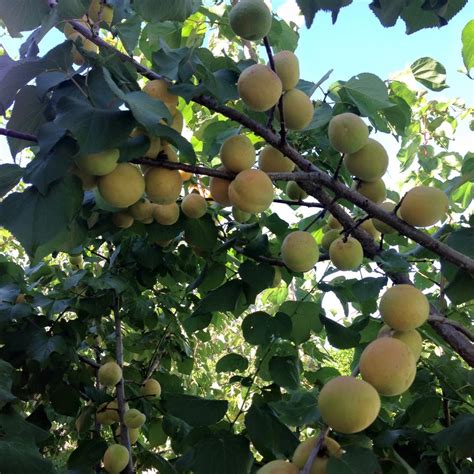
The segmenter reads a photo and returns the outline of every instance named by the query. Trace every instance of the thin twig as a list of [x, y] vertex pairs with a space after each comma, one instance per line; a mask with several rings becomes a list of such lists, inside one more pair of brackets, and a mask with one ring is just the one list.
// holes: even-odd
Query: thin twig
[[14, 130], [4, 129], [6, 128], [0, 128], [0, 135], [3, 135], [8, 137], [17, 139], [24, 140], [36, 143], [38, 142], [38, 138], [36, 136], [26, 133]]

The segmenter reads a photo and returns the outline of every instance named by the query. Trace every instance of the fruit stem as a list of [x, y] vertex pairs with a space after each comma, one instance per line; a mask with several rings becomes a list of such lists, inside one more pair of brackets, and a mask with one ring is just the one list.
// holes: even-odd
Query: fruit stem
[[[124, 417], [126, 400], [125, 393], [124, 379], [122, 374], [122, 377], [116, 387], [116, 391], [120, 426], [120, 441], [122, 445], [126, 447], [129, 452], [129, 461], [128, 465], [124, 471], [124, 474], [134, 474], [131, 446], [128, 429], [124, 423]], [[115, 324], [116, 348], [116, 362], [123, 370], [123, 344], [121, 328], [120, 301], [118, 296], [114, 294], [114, 304], [113, 309]]]

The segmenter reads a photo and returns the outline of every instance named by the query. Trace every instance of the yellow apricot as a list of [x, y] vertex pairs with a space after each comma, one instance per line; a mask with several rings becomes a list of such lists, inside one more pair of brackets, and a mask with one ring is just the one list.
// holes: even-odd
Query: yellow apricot
[[181, 176], [177, 170], [171, 170], [164, 168], [153, 168], [148, 170], [145, 176], [145, 186], [146, 192], [150, 200], [158, 204], [171, 204], [177, 200], [181, 192], [182, 184]]
[[153, 209], [153, 216], [156, 222], [162, 225], [173, 225], [178, 221], [180, 212], [179, 206], [175, 202], [170, 204], [156, 204]]
[[143, 413], [136, 409], [132, 408], [133, 409], [128, 409], [124, 414], [124, 424], [129, 428], [135, 428], [135, 429], [139, 428], [144, 424], [146, 420], [146, 416]]
[[375, 340], [368, 345], [362, 353], [359, 362], [361, 375], [364, 380], [372, 385], [381, 395], [390, 396], [398, 395], [406, 391], [410, 387], [414, 380], [416, 373], [416, 363], [414, 355], [407, 345], [398, 339], [384, 337]]
[[414, 356], [416, 361], [418, 361], [421, 355], [422, 350], [423, 342], [422, 338], [419, 332], [415, 329], [407, 331], [399, 331], [393, 330], [387, 325], [383, 325], [378, 334], [378, 337], [390, 336], [403, 342], [409, 347], [412, 352]]
[[[146, 158], [152, 159], [156, 159], [162, 147], [161, 138], [156, 136], [148, 136], [150, 144], [148, 149], [144, 156]], [[146, 135], [145, 131], [137, 127], [133, 129], [130, 135], [132, 137], [136, 137], [142, 135]]]
[[233, 206], [234, 206], [245, 212], [252, 213], [257, 213], [262, 212], [269, 208], [273, 200], [274, 192], [272, 183], [267, 174], [260, 170], [253, 169], [249, 169], [240, 172], [231, 183], [228, 188], [229, 198]]
[[311, 270], [319, 259], [319, 250], [316, 242], [313, 236], [308, 231], [294, 231], [287, 235], [284, 240], [281, 247], [282, 260], [289, 269], [296, 272], [305, 272]]
[[160, 79], [154, 79], [156, 80], [151, 80], [144, 86], [143, 91], [148, 95], [163, 102], [167, 107], [171, 114], [174, 115], [176, 112], [177, 104], [178, 106], [179, 97], [169, 92], [169, 88], [170, 84], [164, 80]]
[[410, 190], [404, 197], [400, 207], [400, 215], [403, 220], [409, 224], [418, 227], [428, 227], [435, 224], [436, 222], [444, 220], [449, 207], [449, 201], [447, 196], [444, 192], [437, 188], [426, 186], [418, 186]]
[[104, 469], [110, 474], [118, 474], [125, 469], [129, 462], [129, 452], [125, 446], [114, 444], [109, 446], [105, 452], [103, 459]]
[[98, 190], [105, 201], [111, 205], [118, 208], [125, 208], [135, 203], [143, 195], [145, 188], [145, 182], [143, 176], [135, 166], [128, 163], [119, 163], [112, 173], [98, 178]]
[[[324, 439], [324, 444], [319, 451], [310, 471], [310, 474], [326, 474], [326, 469], [328, 461], [330, 457], [340, 457], [343, 453], [340, 445], [330, 437], [326, 436]], [[306, 440], [299, 444], [294, 453], [291, 461], [301, 470], [303, 469], [319, 437], [315, 436]]]
[[272, 71], [269, 67], [261, 64], [256, 64], [245, 69], [240, 75], [237, 84], [239, 95], [249, 109], [261, 112], [267, 111], [277, 104], [282, 94], [282, 85], [281, 81], [276, 73]]
[[295, 464], [282, 460], [275, 460], [266, 464], [261, 468], [257, 472], [257, 474], [299, 474], [299, 469]]
[[[396, 230], [392, 227], [382, 221], [379, 220], [375, 218], [373, 220], [374, 227], [383, 234], [391, 234], [396, 232]], [[380, 203], [380, 208], [384, 210], [389, 213], [392, 213], [396, 206], [396, 204], [392, 202], [388, 201], [386, 201], [381, 204]]]
[[364, 229], [373, 239], [377, 239], [381, 236], [380, 235], [379, 231], [374, 227], [373, 221], [372, 219], [368, 219], [366, 220], [360, 224], [360, 228]]
[[84, 57], [76, 46], [76, 43], [78, 43], [82, 49], [88, 52], [92, 52], [97, 53], [98, 51], [98, 46], [78, 32], [74, 31], [69, 35], [68, 39], [72, 40], [75, 43], [72, 48], [72, 52], [73, 62], [77, 65], [82, 65], [85, 61]]
[[373, 139], [369, 138], [367, 144], [357, 151], [344, 156], [344, 163], [348, 171], [354, 176], [364, 181], [369, 182], [376, 181], [384, 175], [388, 166], [388, 156], [386, 150], [380, 143]]
[[178, 155], [174, 147], [166, 143], [166, 144], [163, 145], [161, 150], [160, 153], [164, 155], [168, 161], [177, 163], [179, 160]]
[[262, 171], [269, 172], [276, 172], [281, 173], [291, 172], [295, 169], [295, 164], [290, 159], [285, 156], [278, 150], [270, 145], [266, 145], [260, 153], [258, 163], [259, 167]]
[[91, 20], [95, 23], [99, 21], [99, 15], [101, 20], [110, 26], [112, 22], [113, 18], [113, 8], [108, 5], [101, 6], [101, 0], [92, 0], [88, 12], [88, 14]]
[[100, 366], [98, 373], [98, 379], [101, 384], [108, 387], [112, 387], [116, 385], [120, 381], [122, 377], [122, 370], [120, 366], [114, 361], [110, 361]]
[[336, 431], [347, 434], [357, 433], [365, 429], [373, 423], [377, 417], [381, 406], [380, 398], [377, 392], [369, 383], [351, 376], [339, 376], [326, 383], [319, 394], [318, 403], [319, 410], [323, 421]]
[[70, 172], [78, 177], [81, 181], [83, 190], [85, 190], [85, 191], [94, 189], [97, 185], [97, 183], [96, 176], [94, 176], [81, 170], [77, 165], [73, 164], [71, 168], [70, 167]]
[[235, 135], [225, 140], [220, 150], [220, 158], [223, 164], [226, 169], [236, 173], [252, 167], [255, 162], [256, 155], [254, 146], [248, 137], [244, 135]]
[[[292, 89], [284, 93], [282, 100], [285, 124], [289, 130], [303, 130], [310, 124], [314, 113], [314, 107], [310, 98], [302, 91], [298, 89]], [[276, 115], [279, 119], [279, 113], [277, 108]]]
[[120, 228], [124, 229], [128, 228], [132, 226], [134, 222], [134, 218], [126, 211], [123, 211], [115, 213], [112, 216], [112, 221], [114, 225]]
[[141, 221], [146, 221], [153, 217], [153, 205], [147, 198], [142, 198], [131, 206], [129, 207], [128, 211], [131, 216], [136, 220]]
[[[129, 436], [130, 441], [131, 445], [135, 444], [137, 441], [140, 433], [139, 428], [128, 428]], [[120, 439], [121, 430], [119, 425], [115, 432], [117, 439]]]
[[[212, 199], [224, 207], [230, 206], [231, 202], [229, 196], [229, 188], [231, 181], [226, 179], [215, 177], [210, 177], [209, 188]], [[223, 166], [217, 169], [221, 171], [225, 169]]]
[[393, 329], [401, 331], [406, 331], [417, 328], [423, 324], [428, 318], [429, 314], [429, 302], [425, 295], [419, 290], [413, 286], [408, 284], [399, 284], [388, 289], [383, 295], [379, 304], [379, 311], [385, 323]]
[[367, 126], [361, 118], [355, 114], [347, 112], [334, 116], [329, 123], [328, 130], [329, 141], [332, 147], [336, 150], [342, 153], [354, 153], [358, 151], [368, 143], [369, 130]]
[[199, 194], [195, 193], [191, 193], [184, 197], [181, 203], [181, 210], [187, 217], [195, 219], [199, 219], [206, 214], [208, 205], [206, 199]]
[[287, 91], [295, 88], [299, 81], [300, 76], [299, 62], [297, 56], [293, 52], [284, 50], [286, 51], [281, 51], [274, 55], [275, 70], [281, 81], [282, 82], [283, 90]]
[[363, 261], [363, 250], [361, 245], [358, 240], [349, 236], [345, 242], [344, 237], [340, 237], [332, 242], [329, 248], [329, 253], [330, 259], [334, 266], [340, 270], [357, 270]]
[[172, 119], [171, 127], [179, 133], [181, 134], [183, 130], [184, 126], [184, 118], [182, 113], [178, 110], [177, 109]]
[[384, 182], [381, 178], [377, 180], [372, 182], [358, 181], [355, 187], [356, 190], [363, 195], [373, 202], [379, 204], [385, 199], [386, 195], [386, 187]]
[[143, 384], [141, 387], [141, 394], [148, 398], [156, 398], [160, 397], [161, 393], [161, 386], [160, 384], [157, 380], [153, 379], [147, 379]]

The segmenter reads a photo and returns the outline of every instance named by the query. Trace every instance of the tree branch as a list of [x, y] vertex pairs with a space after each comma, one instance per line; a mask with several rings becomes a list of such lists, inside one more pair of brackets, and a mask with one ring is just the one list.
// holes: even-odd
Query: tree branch
[[38, 140], [36, 136], [30, 134], [17, 131], [3, 128], [0, 128], [0, 135], [3, 135], [12, 138], [24, 140], [32, 142], [38, 142]]

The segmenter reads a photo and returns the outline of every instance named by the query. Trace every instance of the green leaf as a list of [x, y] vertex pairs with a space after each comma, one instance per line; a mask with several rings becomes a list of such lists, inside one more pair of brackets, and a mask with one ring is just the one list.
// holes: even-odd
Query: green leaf
[[[67, 97], [62, 97], [57, 104], [57, 114], [54, 121], [57, 126], [69, 130], [80, 145], [81, 153], [96, 153], [107, 149], [119, 147], [126, 142], [135, 124], [132, 114], [127, 111], [99, 109], [94, 107], [87, 102], [79, 99]], [[100, 133], [96, 132], [100, 129]]]
[[389, 100], [387, 88], [385, 84], [380, 78], [373, 74], [369, 73], [362, 73], [343, 83], [342, 90], [359, 110], [362, 115], [367, 116], [375, 115], [381, 109], [392, 108], [394, 104]]
[[185, 219], [184, 223], [185, 239], [191, 245], [209, 251], [213, 249], [217, 242], [218, 233], [216, 225], [209, 214], [207, 214], [199, 219]]
[[470, 20], [465, 26], [462, 32], [462, 53], [463, 61], [469, 75], [471, 69], [474, 67], [474, 20]]
[[[13, 130], [34, 135], [36, 135], [39, 127], [45, 120], [44, 113], [44, 106], [38, 99], [36, 87], [30, 86], [26, 86], [16, 95], [14, 107], [7, 125], [7, 129]], [[23, 149], [35, 145], [30, 141], [17, 139], [9, 137], [8, 142], [12, 156], [15, 157], [17, 153]]]
[[403, 426], [411, 426], [416, 427], [422, 425], [429, 426], [438, 420], [442, 409], [442, 397], [430, 395], [421, 397], [415, 400], [406, 410], [400, 421]]
[[443, 65], [431, 58], [427, 57], [423, 57], [412, 63], [410, 67], [415, 79], [429, 89], [435, 91], [440, 91], [449, 87], [446, 83], [446, 70]]
[[56, 245], [55, 239], [64, 235], [64, 231], [70, 225], [80, 208], [83, 194], [79, 180], [73, 177], [68, 177], [50, 186], [47, 194], [43, 196], [33, 186], [23, 192], [10, 194], [0, 204], [0, 223], [14, 234], [28, 254], [35, 259], [41, 258], [53, 250]]
[[326, 329], [327, 336], [330, 344], [334, 347], [341, 349], [346, 349], [350, 348], [355, 347], [359, 344], [360, 338], [360, 334], [353, 329], [345, 327], [334, 321], [322, 315], [321, 314], [321, 319]]
[[107, 442], [101, 439], [88, 439], [80, 441], [78, 446], [70, 455], [67, 461], [67, 469], [80, 472], [86, 472], [92, 468], [90, 467], [97, 465], [101, 460], [107, 448]]
[[37, 330], [32, 333], [32, 337], [30, 338], [27, 350], [28, 356], [42, 364], [47, 362], [49, 358], [53, 353], [62, 354], [66, 354], [69, 348], [65, 339], [61, 336], [50, 336], [42, 330]]
[[380, 21], [383, 26], [388, 27], [394, 26], [406, 5], [408, 4], [409, 0], [375, 0], [369, 5], [371, 9]]
[[77, 415], [78, 411], [81, 406], [81, 402], [80, 398], [79, 391], [73, 387], [69, 385], [64, 384], [60, 384], [53, 389], [50, 396], [51, 403], [53, 407], [56, 412], [62, 415], [73, 417]]
[[350, 446], [345, 449], [344, 453], [340, 458], [330, 457], [327, 467], [327, 474], [375, 474], [381, 472], [381, 468], [375, 453], [369, 449], [358, 447], [350, 447]]
[[407, 272], [409, 269], [409, 264], [405, 257], [404, 257], [393, 249], [389, 249], [380, 253], [380, 254], [376, 256], [375, 261], [383, 265], [384, 270], [387, 272], [400, 273]]
[[341, 8], [348, 5], [352, 3], [352, 0], [332, 0], [329, 2], [326, 0], [295, 0], [305, 18], [306, 27], [309, 29], [313, 22], [315, 14], [320, 10], [325, 11], [331, 11], [333, 23], [337, 20], [338, 14]]
[[32, 474], [49, 474], [55, 471], [50, 462], [43, 458], [39, 451], [38, 445], [43, 442], [49, 437], [49, 433], [24, 420], [21, 416], [13, 412], [7, 413], [0, 413], [0, 472], [7, 474], [25, 473]]
[[298, 344], [305, 342], [310, 338], [311, 332], [319, 333], [323, 327], [319, 316], [321, 312], [321, 305], [313, 302], [297, 301], [287, 301], [280, 306], [279, 311], [290, 316], [292, 324], [291, 340]]
[[274, 409], [281, 421], [290, 426], [301, 426], [314, 424], [318, 419], [317, 398], [313, 393], [304, 391], [295, 391], [291, 393], [289, 398], [270, 403], [270, 406]]
[[211, 400], [188, 395], [165, 393], [162, 397], [162, 404], [167, 413], [183, 420], [191, 426], [206, 426], [214, 424], [221, 420], [226, 414], [228, 407], [228, 402], [224, 400]]
[[282, 458], [280, 457], [290, 458], [299, 443], [298, 438], [279, 420], [268, 406], [265, 405], [257, 407], [253, 403], [245, 417], [245, 425], [248, 435], [256, 449], [266, 458]]
[[142, 30], [142, 22], [141, 18], [137, 14], [120, 23], [114, 26], [121, 41], [127, 52], [131, 55], [133, 55], [133, 52], [137, 46]]
[[225, 372], [233, 372], [237, 371], [241, 372], [245, 371], [248, 367], [248, 359], [238, 354], [234, 353], [231, 353], [226, 355], [219, 360], [216, 365], [216, 373]]
[[255, 345], [262, 345], [267, 344], [276, 338], [281, 337], [288, 337], [291, 331], [291, 321], [289, 317], [282, 313], [278, 313], [274, 318], [262, 311], [260, 311], [247, 315], [242, 323], [242, 331], [244, 339], [250, 344]]
[[23, 175], [24, 169], [19, 166], [15, 164], [2, 164], [0, 167], [0, 197], [2, 197], [12, 189], [18, 184]]
[[56, 6], [60, 18], [68, 19], [75, 18], [80, 18], [86, 13], [88, 8], [90, 4], [90, 0], [60, 0], [58, 3], [57, 8]]
[[191, 462], [186, 465], [186, 472], [191, 472], [195, 474], [248, 474], [251, 470], [253, 462], [253, 457], [250, 448], [248, 439], [244, 436], [231, 434], [224, 431], [220, 431], [204, 438], [195, 445], [192, 450]]
[[155, 23], [155, 22], [172, 21], [183, 21], [196, 11], [201, 5], [201, 0], [174, 0], [172, 3], [167, 0], [136, 0], [133, 5], [135, 10], [147, 21]]
[[462, 414], [457, 417], [452, 425], [449, 427], [432, 436], [433, 439], [438, 446], [443, 448], [450, 447], [462, 450], [466, 457], [474, 455], [474, 449], [472, 441], [474, 438], [474, 415], [470, 414]]
[[5, 361], [0, 359], [0, 409], [4, 407], [8, 403], [16, 399], [16, 398], [11, 392], [12, 383], [13, 367], [9, 363]]
[[11, 36], [16, 37], [21, 31], [29, 31], [40, 25], [43, 19], [43, 17], [49, 13], [48, 3], [46, 2], [34, 0], [16, 0], [14, 3], [9, 0], [0, 0], [0, 9], [2, 20], [7, 27]]
[[228, 311], [232, 312], [236, 309], [240, 299], [242, 296], [242, 281], [236, 279], [228, 281], [218, 288], [212, 291], [202, 299], [195, 310], [195, 314], [199, 314], [215, 312], [217, 311], [222, 312]]
[[298, 389], [300, 378], [300, 362], [297, 357], [289, 356], [275, 356], [270, 359], [269, 366], [270, 374], [275, 383], [287, 389], [294, 390]]

